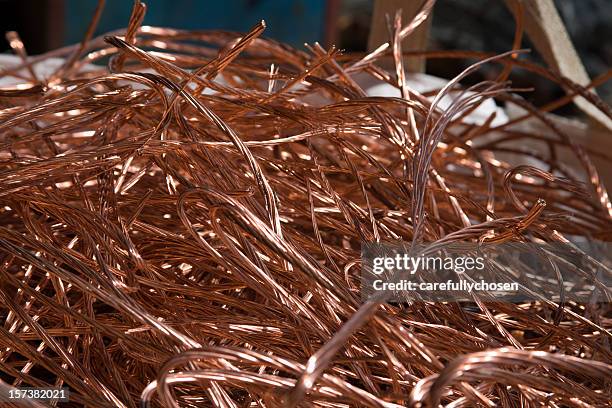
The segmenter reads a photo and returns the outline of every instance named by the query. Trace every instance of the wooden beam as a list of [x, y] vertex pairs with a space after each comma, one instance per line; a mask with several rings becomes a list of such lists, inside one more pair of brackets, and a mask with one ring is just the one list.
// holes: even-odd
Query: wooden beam
[[[562, 75], [583, 86], [588, 85], [591, 81], [572, 43], [568, 33], [554, 4], [553, 0], [521, 0], [525, 10], [525, 28], [533, 44], [549, 66], [559, 71]], [[612, 120], [581, 96], [573, 99], [577, 106], [592, 119], [610, 132], [612, 129]], [[505, 0], [507, 5], [512, 10], [512, 0]]]
[[[421, 8], [426, 0], [375, 0], [374, 5], [368, 45], [368, 50], [372, 51], [382, 44], [390, 41], [387, 25], [386, 15], [393, 19], [397, 10], [401, 8], [403, 25], [407, 24], [411, 21]], [[431, 16], [402, 42], [402, 51], [419, 50], [423, 50], [427, 48], [431, 21]], [[421, 57], [411, 57], [404, 60], [405, 66], [407, 72], [425, 72], [425, 58]]]

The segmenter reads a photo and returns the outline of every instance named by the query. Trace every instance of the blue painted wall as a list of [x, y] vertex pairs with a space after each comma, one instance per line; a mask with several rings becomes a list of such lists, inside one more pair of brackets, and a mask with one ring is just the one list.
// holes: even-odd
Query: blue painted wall
[[[264, 36], [300, 47], [306, 42], [322, 41], [324, 28], [325, 0], [153, 0], [144, 1], [148, 7], [144, 25], [163, 26], [186, 29], [221, 29], [245, 32], [262, 19], [266, 20], [267, 26]], [[97, 3], [97, 0], [65, 0], [65, 27], [64, 40], [65, 44], [76, 43], [82, 39]], [[133, 2], [129, 0], [108, 0], [96, 34], [101, 34], [108, 31], [127, 26]]]

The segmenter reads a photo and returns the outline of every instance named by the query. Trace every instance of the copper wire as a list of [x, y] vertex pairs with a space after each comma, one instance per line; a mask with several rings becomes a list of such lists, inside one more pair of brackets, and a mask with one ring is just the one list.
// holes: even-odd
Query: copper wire
[[[20, 84], [0, 89], [0, 317], [0, 393], [13, 387], [70, 387], [70, 406], [105, 407], [400, 407], [405, 406], [604, 407], [612, 400], [609, 304], [547, 301], [510, 303], [475, 297], [471, 305], [454, 302], [387, 303], [383, 297], [361, 302], [359, 272], [361, 242], [428, 242], [436, 249], [455, 242], [568, 242], [571, 236], [612, 240], [612, 210], [608, 196], [591, 156], [611, 160], [610, 153], [579, 145], [544, 113], [580, 95], [610, 117], [611, 108], [588, 89], [520, 57], [523, 26], [521, 2], [512, 2], [518, 26], [509, 52], [499, 55], [469, 52], [422, 52], [423, 57], [468, 58], [476, 62], [438, 91], [422, 95], [408, 87], [402, 61], [401, 43], [429, 14], [435, 1], [428, 1], [415, 19], [402, 28], [400, 13], [390, 20], [391, 41], [366, 56], [347, 55], [313, 44], [304, 52], [262, 37], [263, 21], [246, 34], [218, 31], [187, 31], [141, 25], [146, 7], [136, 0], [128, 29], [93, 38], [103, 5], [101, 1], [82, 43], [30, 58], [16, 33], [8, 36], [22, 63], [2, 69], [1, 76], [17, 78]], [[560, 85], [568, 95], [539, 109], [517, 96], [507, 80], [518, 67]], [[490, 98], [524, 108], [524, 115], [503, 125], [493, 125], [493, 116], [480, 125], [465, 119]], [[356, 79], [360, 75], [396, 86], [403, 97], [370, 97]], [[485, 65], [499, 68], [497, 79], [462, 88], [461, 80]], [[65, 60], [53, 74], [43, 78], [33, 67], [57, 56]], [[553, 136], [516, 126], [531, 121], [542, 123]], [[375, 63], [382, 59], [394, 59], [393, 72], [386, 72]], [[570, 170], [558, 153], [570, 154], [579, 166]], [[446, 108], [439, 103], [449, 93], [460, 95]], [[519, 148], [526, 142], [546, 147], [540, 150]], [[599, 259], [600, 267], [610, 274], [609, 259]], [[594, 87], [610, 78], [609, 72], [592, 82]]]

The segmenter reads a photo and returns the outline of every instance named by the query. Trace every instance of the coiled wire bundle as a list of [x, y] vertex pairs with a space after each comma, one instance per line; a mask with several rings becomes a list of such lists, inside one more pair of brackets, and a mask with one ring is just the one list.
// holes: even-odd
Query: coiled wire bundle
[[[92, 39], [94, 23], [82, 44], [28, 58], [16, 36], [12, 44], [24, 61], [1, 72], [19, 83], [0, 90], [0, 248], [1, 302], [0, 369], [3, 387], [69, 386], [71, 406], [256, 407], [303, 406], [330, 407], [471, 406], [608, 406], [610, 399], [610, 323], [608, 303], [501, 302], [475, 298], [471, 306], [453, 302], [419, 302], [392, 304], [377, 300], [362, 302], [359, 291], [360, 244], [366, 242], [544, 241], [565, 243], [569, 235], [609, 241], [612, 224], [611, 204], [591, 158], [611, 159], [607, 153], [579, 145], [545, 113], [580, 94], [610, 118], [610, 107], [591, 92], [546, 69], [522, 60], [518, 48], [504, 54], [424, 52], [427, 57], [472, 58], [477, 62], [441, 89], [422, 94], [408, 88], [403, 70], [401, 42], [431, 12], [431, 0], [409, 25], [396, 24], [391, 41], [367, 56], [344, 56], [315, 44], [303, 52], [261, 37], [263, 22], [244, 35], [217, 31], [189, 31], [141, 26], [145, 6], [137, 1], [127, 31]], [[506, 77], [517, 66], [562, 85], [568, 96], [538, 109], [519, 97]], [[494, 127], [492, 114], [484, 123], [469, 123], [467, 116], [490, 98], [521, 107], [524, 116]], [[402, 97], [370, 97], [355, 78], [361, 75], [400, 88]], [[485, 64], [501, 67], [499, 77], [463, 89], [458, 82]], [[49, 76], [40, 78], [35, 65], [60, 57], [61, 61]], [[516, 129], [525, 121], [538, 121], [549, 133]], [[395, 60], [395, 72], [388, 72], [376, 65], [381, 58]], [[571, 155], [580, 166], [569, 170], [558, 152]], [[542, 151], [515, 147], [526, 141], [547, 147]], [[462, 88], [450, 105], [442, 107], [439, 101]], [[607, 81], [609, 72], [592, 83]]]

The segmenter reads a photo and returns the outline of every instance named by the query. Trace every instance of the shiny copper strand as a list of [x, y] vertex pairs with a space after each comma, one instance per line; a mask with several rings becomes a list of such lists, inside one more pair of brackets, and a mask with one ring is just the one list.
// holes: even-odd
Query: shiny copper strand
[[[261, 37], [263, 22], [246, 35], [216, 31], [190, 31], [140, 26], [145, 8], [138, 0], [127, 31], [91, 39], [92, 28], [82, 44], [29, 58], [15, 33], [9, 35], [24, 63], [1, 73], [20, 77], [21, 87], [0, 89], [0, 270], [1, 278], [0, 389], [23, 386], [70, 386], [72, 407], [281, 407], [398, 407], [403, 406], [604, 407], [611, 397], [610, 319], [605, 305], [556, 304], [548, 301], [514, 304], [475, 298], [472, 307], [451, 303], [388, 304], [380, 297], [362, 304], [358, 290], [361, 241], [426, 241], [442, 246], [455, 241], [562, 240], [569, 234], [610, 241], [612, 226], [608, 196], [590, 160], [591, 155], [609, 156], [580, 147], [541, 111], [516, 96], [505, 79], [516, 65], [559, 83], [571, 95], [583, 95], [609, 116], [611, 110], [597, 96], [548, 70], [519, 59], [522, 19], [511, 52], [500, 56], [438, 52], [436, 56], [476, 58], [477, 62], [436, 94], [420, 95], [406, 86], [401, 59], [401, 41], [431, 12], [432, 0], [412, 23], [402, 28], [400, 14], [390, 21], [391, 42], [365, 57], [342, 56], [315, 43], [307, 53]], [[508, 126], [470, 125], [462, 119], [488, 96], [521, 105], [528, 113]], [[444, 110], [439, 99], [485, 63], [499, 66], [499, 79], [482, 83]], [[399, 87], [404, 98], [368, 97], [354, 77], [373, 76]], [[51, 57], [66, 58], [55, 74], [43, 79], [30, 67]], [[552, 128], [552, 136], [513, 127], [531, 119]], [[548, 156], [515, 147], [518, 139], [549, 146]], [[559, 150], [575, 156], [577, 167], [572, 172], [557, 160]], [[375, 65], [380, 58], [395, 59], [396, 67], [388, 72]], [[502, 159], [510, 151], [518, 162], [542, 164], [515, 166]], [[572, 100], [568, 97], [550, 104], [550, 110]]]

